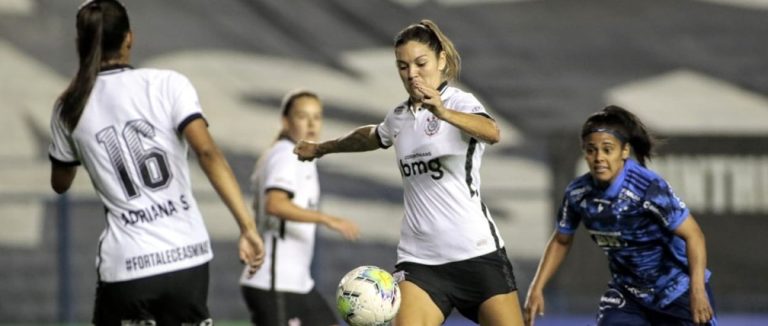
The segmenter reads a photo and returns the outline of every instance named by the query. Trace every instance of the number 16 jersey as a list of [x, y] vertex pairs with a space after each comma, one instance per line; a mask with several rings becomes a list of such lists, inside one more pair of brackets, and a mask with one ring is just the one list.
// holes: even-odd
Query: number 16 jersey
[[57, 105], [51, 120], [52, 141], [49, 150], [50, 160], [57, 165], [82, 165], [87, 170], [95, 190], [105, 206], [106, 226], [99, 239], [96, 265], [100, 281], [110, 282], [130, 280], [188, 268], [202, 264], [212, 259], [209, 238], [196, 202], [192, 194], [187, 159], [188, 145], [182, 134], [184, 127], [202, 115], [196, 91], [186, 77], [172, 71], [148, 69], [132, 69], [127, 66], [100, 72], [77, 126], [70, 133], [60, 119], [61, 107]]

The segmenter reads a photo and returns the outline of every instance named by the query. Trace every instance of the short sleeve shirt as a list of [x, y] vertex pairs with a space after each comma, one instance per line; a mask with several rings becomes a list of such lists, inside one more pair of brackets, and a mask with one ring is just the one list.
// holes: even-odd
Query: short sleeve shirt
[[622, 287], [642, 301], [654, 305], [665, 306], [685, 292], [689, 288], [688, 263], [684, 240], [673, 233], [683, 223], [690, 213], [684, 202], [677, 197], [667, 182], [658, 175], [642, 166], [632, 159], [627, 159], [624, 168], [608, 188], [602, 189], [595, 186], [590, 175], [586, 174], [575, 180], [567, 187], [557, 221], [557, 231], [564, 234], [573, 234], [580, 224], [584, 224], [593, 241], [604, 250], [609, 260], [609, 265], [614, 283]]
[[54, 165], [83, 165], [90, 177], [97, 194], [105, 205], [106, 227], [99, 240], [96, 264], [100, 280], [108, 282], [129, 280], [184, 269], [202, 264], [213, 258], [209, 238], [195, 199], [192, 194], [187, 160], [188, 146], [181, 132], [188, 123], [203, 116], [195, 89], [186, 77], [173, 71], [124, 67], [100, 72], [77, 126], [70, 132], [59, 118], [61, 108], [57, 106], [52, 116], [49, 156]]
[[[377, 126], [376, 133], [382, 147], [394, 146], [396, 153], [396, 166], [400, 170], [404, 187], [405, 216], [401, 225], [401, 236], [398, 248], [398, 262], [411, 262], [430, 265], [442, 264], [480, 256], [501, 248], [504, 244], [492, 216], [481, 200], [480, 191], [480, 168], [486, 144], [472, 137], [450, 124], [437, 118], [429, 110], [411, 107], [409, 102], [404, 102], [389, 113], [383, 122]], [[472, 94], [444, 84], [440, 87], [441, 97], [446, 108], [466, 113], [489, 116], [484, 107]]]
[[314, 249], [316, 228], [316, 224], [291, 221], [267, 214], [265, 209], [267, 191], [278, 190], [286, 192], [297, 207], [317, 211], [320, 193], [316, 162], [301, 162], [293, 152], [295, 144], [290, 139], [280, 138], [259, 161], [252, 176], [254, 194], [254, 206], [257, 220], [265, 245], [265, 261], [259, 271], [251, 278], [246, 277], [247, 273], [244, 271], [240, 281], [241, 285], [267, 290], [300, 293], [308, 293], [315, 285], [310, 272]]

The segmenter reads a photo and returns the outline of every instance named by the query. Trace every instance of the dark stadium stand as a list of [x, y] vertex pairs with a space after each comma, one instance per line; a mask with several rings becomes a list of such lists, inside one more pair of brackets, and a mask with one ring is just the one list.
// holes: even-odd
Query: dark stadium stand
[[[507, 244], [524, 246], [519, 255], [509, 250], [518, 280], [522, 302], [551, 225], [553, 213], [566, 179], [573, 177], [579, 153], [576, 132], [585, 117], [605, 105], [612, 89], [682, 68], [729, 84], [748, 96], [752, 116], [729, 122], [734, 127], [721, 133], [693, 125], [680, 132], [664, 128], [660, 133], [672, 139], [664, 155], [682, 154], [754, 159], [755, 183], [748, 190], [730, 189], [734, 197], [751, 190], [764, 198], [750, 210], [696, 211], [707, 237], [719, 314], [768, 314], [768, 266], [761, 234], [768, 226], [768, 120], [754, 121], [768, 116], [768, 41], [768, 9], [751, 9], [704, 1], [620, 0], [479, 1], [467, 5], [441, 1], [347, 0], [196, 0], [174, 1], [128, 0], [127, 4], [136, 38], [134, 65], [166, 63], [186, 54], [201, 62], [218, 51], [245, 55], [244, 63], [266, 58], [311, 64], [334, 73], [328, 80], [348, 80], [374, 84], [358, 67], [350, 65], [349, 54], [390, 49], [392, 36], [403, 27], [425, 16], [436, 21], [455, 43], [464, 60], [460, 82], [475, 93], [510, 129], [492, 155], [502, 163], [488, 162], [489, 170], [505, 175], [508, 162], [526, 162], [543, 180], [539, 185], [494, 192], [491, 208], [502, 223], [537, 220], [535, 244], [528, 246], [506, 233]], [[12, 222], [0, 239], [0, 322], [51, 323], [60, 318], [55, 197], [48, 187], [47, 140], [49, 107], [75, 69], [74, 16], [79, 0], [29, 0], [32, 12], [13, 12], [0, 5], [0, 94], [10, 121], [0, 125], [12, 134], [1, 142], [6, 154], [0, 154], [0, 219], [13, 214], [35, 214], [37, 241], [16, 243]], [[604, 257], [585, 234], [580, 234], [568, 260], [548, 290], [548, 314], [575, 314], [588, 322], [608, 279]], [[104, 223], [102, 208], [85, 181], [71, 203], [71, 315], [75, 321], [89, 321], [96, 279], [93, 264], [96, 242]], [[339, 277], [355, 266], [374, 262], [391, 270], [395, 264], [396, 228], [351, 245], [321, 232], [315, 266], [318, 288], [330, 300]], [[320, 165], [323, 195], [355, 201], [377, 201], [395, 212], [402, 201], [397, 179], [340, 170], [329, 165]], [[235, 241], [226, 236], [214, 236], [210, 307], [219, 320], [247, 320], [237, 283], [241, 268], [235, 256]], [[379, 122], [394, 101], [363, 110], [356, 109], [369, 94], [340, 95], [322, 91], [327, 100], [328, 138], [354, 125]], [[276, 105], [285, 89], [265, 91], [241, 92], [227, 98], [201, 98], [211, 104], [205, 111], [223, 121], [238, 120], [237, 111], [273, 119], [275, 114], [261, 109]], [[215, 134], [224, 138], [224, 147], [244, 191], [260, 146], [241, 145], [258, 134]], [[252, 81], [232, 78], [231, 84], [221, 85], [201, 77], [192, 78], [202, 95], [232, 85], [246, 89]], [[695, 106], [668, 107], [668, 119], [678, 121], [699, 114]], [[211, 189], [200, 189], [201, 206], [217, 204]], [[543, 209], [507, 209], [530, 201], [544, 203]], [[191, 76], [205, 76], [205, 72], [182, 69], [181, 59], [175, 69]], [[286, 74], [300, 79], [304, 72], [285, 65]], [[234, 57], [220, 56], [204, 63], [212, 72], [215, 61]], [[728, 116], [740, 101], [732, 107], [718, 108], [720, 116]], [[223, 108], [231, 102], [250, 109], [241, 111]], [[388, 77], [396, 81], [393, 59]], [[233, 224], [228, 216], [216, 216], [225, 223]], [[279, 79], [261, 81], [280, 86]], [[753, 322], [748, 317], [733, 324]], [[483, 184], [494, 184], [487, 175]], [[741, 140], [729, 143], [728, 136]]]

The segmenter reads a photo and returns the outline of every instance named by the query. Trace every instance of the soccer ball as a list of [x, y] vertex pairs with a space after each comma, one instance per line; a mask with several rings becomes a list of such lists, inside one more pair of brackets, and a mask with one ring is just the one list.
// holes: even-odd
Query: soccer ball
[[400, 305], [400, 289], [391, 274], [384, 270], [375, 266], [360, 266], [349, 272], [340, 280], [336, 295], [338, 312], [347, 323], [352, 326], [378, 326], [387, 325], [395, 317]]

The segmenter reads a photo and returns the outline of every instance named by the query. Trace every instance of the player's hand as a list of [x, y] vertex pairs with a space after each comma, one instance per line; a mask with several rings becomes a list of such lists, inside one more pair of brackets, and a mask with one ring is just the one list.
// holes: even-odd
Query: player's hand
[[543, 295], [541, 291], [529, 291], [524, 305], [524, 320], [526, 326], [533, 326], [535, 322], [535, 317], [544, 315], [544, 307], [545, 307]]
[[443, 104], [440, 94], [438, 90], [425, 85], [421, 79], [414, 79], [412, 83], [414, 90], [422, 95], [421, 101], [422, 107], [427, 109], [434, 115], [441, 119], [446, 109]]
[[296, 145], [294, 149], [293, 153], [297, 155], [300, 161], [311, 161], [322, 156], [319, 150], [319, 143], [314, 142], [310, 141], [300, 140]]
[[706, 291], [703, 287], [701, 288], [691, 288], [690, 295], [691, 305], [691, 309], [692, 317], [694, 324], [705, 324], [713, 319], [714, 313], [709, 302], [708, 296]]
[[359, 229], [356, 223], [344, 219], [333, 217], [328, 217], [325, 222], [325, 225], [331, 229], [341, 234], [345, 239], [350, 240], [356, 240], [359, 236]]
[[265, 255], [263, 242], [260, 236], [256, 232], [255, 230], [249, 230], [241, 233], [238, 244], [239, 248], [239, 255], [242, 262], [248, 266], [248, 277], [253, 276], [263, 264]]

